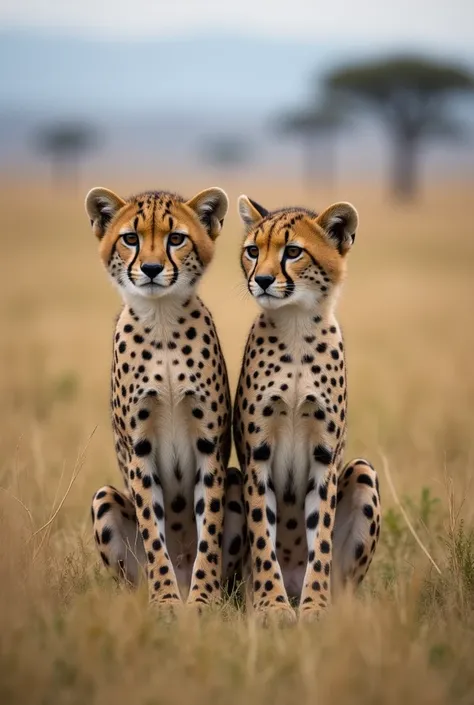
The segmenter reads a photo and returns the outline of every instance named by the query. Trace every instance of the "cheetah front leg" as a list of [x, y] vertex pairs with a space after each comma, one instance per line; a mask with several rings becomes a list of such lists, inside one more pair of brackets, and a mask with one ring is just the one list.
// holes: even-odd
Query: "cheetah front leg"
[[332, 536], [335, 519], [337, 484], [337, 477], [336, 470], [333, 464], [334, 453], [324, 446], [319, 445], [314, 448], [312, 464], [310, 470], [305, 502], [305, 515], [308, 552], [308, 560], [300, 602], [300, 619], [315, 619], [330, 603], [331, 598], [332, 554]]
[[276, 554], [276, 518], [274, 496], [270, 486], [271, 450], [267, 443], [263, 443], [254, 449], [252, 461], [248, 465], [244, 480], [244, 493], [251, 561], [251, 591], [253, 608], [259, 618], [266, 620], [268, 616], [274, 615], [279, 620], [290, 623], [295, 622], [296, 616], [289, 602], [282, 576], [282, 572]]
[[165, 523], [165, 510], [162, 486], [155, 460], [157, 455], [156, 439], [154, 434], [155, 398], [144, 399], [137, 414], [137, 420], [132, 439], [133, 447], [128, 465], [128, 479], [135, 508], [137, 521], [143, 541], [146, 559], [148, 589], [150, 602], [173, 608], [182, 603], [173, 566], [166, 548]]
[[197, 441], [197, 468], [194, 498], [197, 529], [197, 554], [195, 559], [189, 595], [186, 603], [195, 606], [205, 605], [219, 600], [221, 596], [222, 564], [222, 552], [224, 509], [225, 475], [226, 469], [222, 461], [221, 454], [214, 441], [201, 438]]

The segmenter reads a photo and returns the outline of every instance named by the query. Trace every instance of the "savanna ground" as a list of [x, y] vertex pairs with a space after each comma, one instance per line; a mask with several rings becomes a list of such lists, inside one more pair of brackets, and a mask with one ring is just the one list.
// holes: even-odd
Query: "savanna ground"
[[[89, 504], [93, 491], [106, 482], [118, 483], [108, 412], [109, 371], [113, 322], [120, 303], [102, 271], [82, 203], [83, 195], [54, 194], [43, 185], [3, 186], [0, 193], [1, 230], [0, 511], [0, 702], [38, 705], [131, 703], [138, 705], [182, 703], [315, 704], [474, 703], [474, 350], [473, 299], [474, 232], [469, 216], [473, 185], [428, 188], [416, 206], [395, 209], [375, 187], [350, 185], [334, 194], [319, 193], [317, 209], [338, 198], [355, 202], [362, 219], [339, 309], [345, 333], [349, 373], [349, 456], [368, 455], [380, 472], [384, 519], [380, 546], [368, 577], [356, 597], [345, 595], [320, 624], [283, 629], [258, 627], [231, 602], [201, 620], [185, 613], [171, 626], [147, 609], [145, 590], [134, 593], [117, 586], [99, 564], [91, 533]], [[268, 207], [308, 201], [295, 185], [219, 180], [233, 200], [214, 262], [200, 291], [216, 317], [234, 388], [247, 328], [255, 310], [242, 285], [238, 262], [240, 230], [234, 202], [242, 189]], [[216, 180], [202, 177], [181, 182], [121, 184], [112, 178], [105, 184], [124, 194], [145, 186], [176, 188], [190, 195]], [[410, 533], [402, 509], [442, 573], [438, 573]], [[401, 505], [392, 496], [384, 467], [396, 486]]]

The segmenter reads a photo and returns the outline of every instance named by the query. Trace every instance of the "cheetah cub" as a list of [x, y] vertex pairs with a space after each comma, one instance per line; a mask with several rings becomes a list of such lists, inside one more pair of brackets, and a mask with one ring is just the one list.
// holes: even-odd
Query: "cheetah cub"
[[380, 501], [377, 475], [370, 463], [360, 458], [342, 466], [346, 434], [346, 382], [343, 340], [334, 310], [345, 272], [347, 255], [354, 241], [359, 218], [352, 204], [336, 203], [319, 215], [306, 209], [290, 208], [269, 212], [245, 196], [239, 197], [239, 210], [246, 232], [241, 251], [241, 263], [249, 291], [263, 310], [251, 328], [244, 355], [234, 410], [234, 436], [244, 479], [244, 496], [248, 527], [250, 588], [254, 610], [267, 618], [270, 613], [293, 622], [295, 616], [288, 597], [299, 599], [300, 618], [313, 618], [328, 606], [335, 589], [347, 583], [361, 583], [372, 559], [380, 533]]
[[[207, 189], [188, 201], [167, 192], [146, 192], [125, 201], [105, 188], [93, 188], [86, 197], [86, 209], [99, 244], [100, 257], [113, 283], [118, 287], [124, 304], [116, 324], [113, 348], [111, 407], [116, 454], [125, 485], [123, 493], [108, 485], [95, 492], [92, 505], [94, 535], [103, 562], [118, 576], [135, 585], [141, 573], [146, 571], [150, 601], [173, 607], [187, 597], [188, 604], [206, 604], [220, 597], [221, 579], [231, 573], [239, 557], [243, 516], [238, 471], [227, 471], [231, 440], [231, 406], [226, 368], [211, 315], [194, 290], [211, 259], [228, 207], [227, 195], [218, 188]], [[232, 502], [223, 538], [225, 485]]]

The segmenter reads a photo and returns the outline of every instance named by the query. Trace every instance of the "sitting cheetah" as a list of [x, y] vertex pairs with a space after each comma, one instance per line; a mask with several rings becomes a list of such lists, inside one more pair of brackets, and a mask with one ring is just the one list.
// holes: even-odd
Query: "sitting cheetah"
[[[226, 368], [216, 331], [209, 311], [195, 293], [196, 285], [213, 256], [214, 242], [220, 232], [228, 205], [226, 194], [218, 188], [207, 189], [188, 201], [166, 192], [146, 192], [125, 201], [107, 189], [95, 188], [86, 197], [86, 207], [104, 266], [123, 298], [124, 306], [116, 324], [113, 351], [111, 402], [112, 420], [118, 463], [125, 482], [125, 492], [104, 486], [93, 496], [92, 513], [95, 539], [103, 562], [118, 576], [137, 584], [142, 567], [146, 569], [150, 601], [174, 607], [187, 595], [187, 604], [206, 604], [220, 597], [221, 579], [232, 572], [239, 559], [244, 518], [239, 471], [227, 471], [231, 442], [231, 406]], [[230, 499], [223, 539], [225, 485]]]
[[377, 473], [365, 459], [354, 460], [343, 467], [346, 426], [346, 386], [343, 339], [333, 311], [346, 269], [346, 256], [353, 243], [358, 222], [357, 211], [348, 203], [337, 203], [318, 215], [308, 210], [292, 208], [269, 212], [245, 196], [239, 198], [239, 211], [246, 230], [240, 259], [250, 292], [263, 310], [251, 328], [244, 355], [234, 410], [234, 436], [244, 479], [244, 494], [250, 553], [251, 594], [254, 609], [266, 618], [270, 613], [293, 622], [296, 617], [288, 597], [298, 598], [301, 617], [314, 618], [329, 604], [334, 589], [349, 582], [356, 585], [363, 579], [372, 559], [380, 532], [380, 500]]

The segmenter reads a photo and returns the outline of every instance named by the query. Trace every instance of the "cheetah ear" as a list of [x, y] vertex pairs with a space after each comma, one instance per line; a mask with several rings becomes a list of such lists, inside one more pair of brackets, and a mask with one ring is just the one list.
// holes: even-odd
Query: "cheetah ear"
[[241, 195], [238, 200], [238, 208], [239, 214], [247, 230], [249, 230], [253, 227], [270, 212], [245, 195]]
[[200, 192], [196, 196], [185, 204], [196, 212], [199, 218], [212, 240], [216, 239], [220, 233], [228, 210], [228, 198], [225, 192], [221, 189], [217, 187], [213, 187]]
[[87, 195], [85, 201], [85, 209], [90, 219], [93, 232], [100, 241], [104, 235], [107, 227], [109, 223], [119, 210], [125, 205], [125, 201], [107, 188], [97, 187], [90, 190]]
[[332, 205], [316, 218], [316, 222], [324, 231], [329, 238], [330, 242], [336, 247], [341, 255], [346, 254], [353, 244], [355, 240], [356, 232], [358, 225], [358, 213], [352, 204], [344, 202], [340, 202]]

